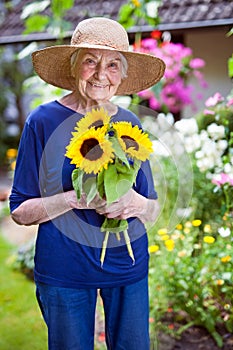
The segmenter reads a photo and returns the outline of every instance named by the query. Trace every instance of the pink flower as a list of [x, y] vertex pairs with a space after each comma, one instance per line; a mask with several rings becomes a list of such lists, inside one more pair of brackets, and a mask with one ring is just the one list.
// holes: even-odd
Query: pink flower
[[149, 99], [149, 104], [150, 108], [151, 108], [155, 110], [160, 110], [161, 106], [161, 105], [157, 99], [153, 96]]
[[233, 185], [233, 176], [231, 176], [228, 174], [221, 172], [223, 173], [221, 173], [214, 178], [212, 179], [212, 183], [213, 183], [220, 187], [226, 183], [229, 183], [232, 187]]
[[223, 101], [224, 99], [220, 93], [218, 92], [214, 94], [215, 95], [207, 99], [205, 103], [206, 107], [212, 107], [217, 105], [218, 103]]
[[194, 58], [193, 60], [192, 58], [189, 64], [189, 66], [193, 69], [199, 69], [204, 67], [205, 65], [205, 61], [202, 59], [198, 58]]
[[157, 41], [155, 39], [151, 38], [146, 38], [148, 39], [143, 39], [141, 43], [142, 50], [143, 49], [147, 50], [145, 51], [148, 52], [148, 51], [151, 52], [157, 47]]
[[227, 103], [227, 107], [233, 106], [233, 98], [230, 98], [228, 102]]
[[206, 115], [215, 115], [215, 112], [212, 110], [208, 109], [204, 109], [203, 114]]

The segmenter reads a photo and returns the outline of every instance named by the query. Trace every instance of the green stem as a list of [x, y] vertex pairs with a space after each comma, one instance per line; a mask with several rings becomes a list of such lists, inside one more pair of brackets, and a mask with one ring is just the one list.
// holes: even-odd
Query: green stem
[[133, 266], [135, 264], [135, 260], [133, 252], [131, 245], [130, 240], [128, 233], [128, 232], [129, 231], [125, 230], [123, 231], [126, 244], [129, 255], [131, 258], [133, 262]]
[[109, 231], [106, 231], [102, 246], [101, 255], [100, 261], [101, 263], [101, 268], [103, 268], [103, 265], [105, 258], [107, 246], [109, 235]]

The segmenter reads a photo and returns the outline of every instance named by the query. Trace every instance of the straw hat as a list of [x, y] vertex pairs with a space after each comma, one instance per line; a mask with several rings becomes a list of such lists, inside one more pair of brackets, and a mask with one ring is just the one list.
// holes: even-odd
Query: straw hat
[[114, 50], [122, 53], [127, 60], [128, 64], [127, 77], [121, 83], [117, 91], [116, 95], [127, 95], [147, 89], [157, 83], [163, 76], [165, 68], [164, 62], [160, 59], [154, 56], [142, 53], [138, 53], [129, 51], [129, 45], [127, 32], [117, 21], [105, 18], [97, 17], [84, 20], [79, 23], [72, 36], [70, 45], [60, 45], [49, 47], [33, 52], [32, 59], [35, 71], [43, 80], [52, 85], [73, 91], [76, 89], [75, 80], [71, 73], [71, 56], [78, 48], [90, 48]]

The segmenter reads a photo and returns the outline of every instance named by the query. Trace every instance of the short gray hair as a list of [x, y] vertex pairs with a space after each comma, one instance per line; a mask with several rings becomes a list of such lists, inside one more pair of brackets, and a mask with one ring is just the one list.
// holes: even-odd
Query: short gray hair
[[[128, 64], [126, 57], [121, 53], [119, 51], [118, 53], [120, 57], [121, 65], [121, 73], [122, 79], [123, 79], [127, 78]], [[73, 77], [74, 75], [74, 73], [77, 61], [78, 61], [80, 54], [83, 49], [82, 48], [77, 50], [72, 54], [71, 59], [71, 73]]]

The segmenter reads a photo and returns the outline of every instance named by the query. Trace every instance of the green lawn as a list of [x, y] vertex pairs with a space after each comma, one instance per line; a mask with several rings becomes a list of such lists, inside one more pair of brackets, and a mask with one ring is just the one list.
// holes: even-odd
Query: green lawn
[[0, 234], [0, 350], [43, 350], [47, 349], [47, 340], [46, 329], [39, 310], [35, 296], [35, 287], [34, 283], [30, 281], [21, 273], [13, 270], [8, 261], [11, 254], [15, 248], [8, 244]]

